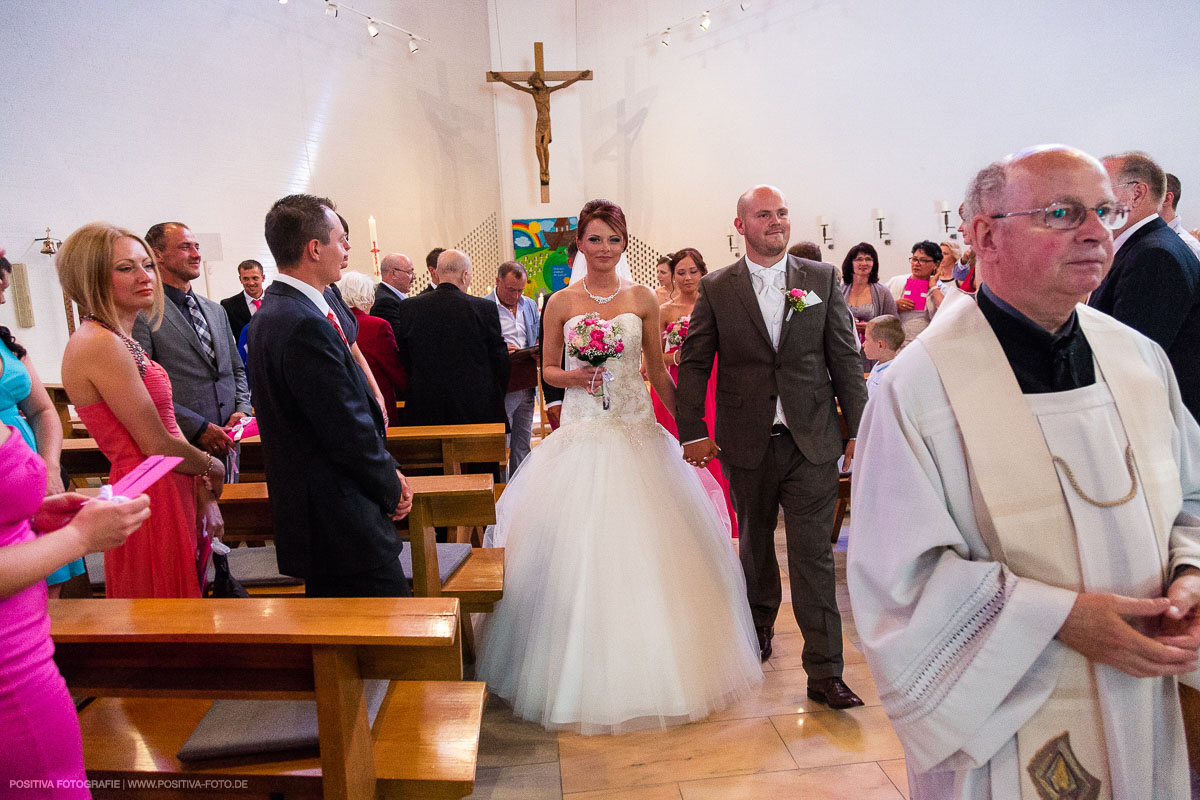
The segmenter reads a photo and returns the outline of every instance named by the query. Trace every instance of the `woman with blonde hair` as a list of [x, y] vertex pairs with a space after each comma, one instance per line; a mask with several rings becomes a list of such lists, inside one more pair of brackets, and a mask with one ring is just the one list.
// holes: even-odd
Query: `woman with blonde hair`
[[110, 597], [200, 597], [211, 544], [207, 538], [221, 522], [216, 506], [225, 478], [222, 462], [184, 441], [175, 419], [170, 381], [163, 367], [148, 358], [131, 334], [138, 313], [145, 313], [154, 327], [162, 321], [163, 291], [149, 247], [134, 232], [105, 223], [91, 223], [70, 234], [55, 260], [60, 282], [67, 297], [80, 305], [81, 323], [67, 344], [62, 365], [62, 382], [82, 421], [112, 465], [109, 478], [113, 484], [153, 453], [184, 458], [178, 466], [148, 489], [152, 516], [121, 546], [106, 554], [105, 572], [106, 594]]

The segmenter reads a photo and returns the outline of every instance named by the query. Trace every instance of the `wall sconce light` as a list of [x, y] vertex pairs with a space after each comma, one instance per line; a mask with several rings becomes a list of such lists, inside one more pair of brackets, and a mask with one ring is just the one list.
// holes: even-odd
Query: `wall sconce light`
[[61, 240], [50, 237], [50, 228], [46, 228], [46, 237], [35, 238], [34, 241], [43, 243], [40, 253], [46, 255], [53, 255], [57, 253], [58, 249], [62, 244]]
[[882, 240], [885, 245], [891, 245], [890, 233], [887, 232], [885, 223], [886, 217], [886, 213], [884, 209], [876, 208], [871, 210], [871, 215], [877, 224], [878, 238]]
[[740, 250], [735, 229], [730, 228], [727, 233], [727, 237], [728, 239], [730, 252], [740, 257]]
[[949, 202], [944, 200], [938, 202], [935, 206], [937, 213], [941, 215], [944, 232], [952, 240], [957, 240], [958, 236], [957, 230], [951, 225], [950, 218], [951, 208]]
[[817, 223], [821, 230], [822, 243], [826, 245], [830, 250], [834, 250], [834, 240], [829, 234], [830, 223], [828, 221], [826, 216], [822, 215], [817, 217]]

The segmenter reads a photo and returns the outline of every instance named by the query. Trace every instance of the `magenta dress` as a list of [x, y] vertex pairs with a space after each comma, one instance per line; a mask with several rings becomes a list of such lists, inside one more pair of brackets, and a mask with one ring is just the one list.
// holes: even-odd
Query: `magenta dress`
[[[737, 518], [731, 501], [728, 482], [722, 472], [719, 459], [712, 459], [704, 469], [696, 468], [701, 474], [701, 483], [709, 493], [715, 505], [719, 506], [718, 513], [723, 519], [727, 518], [732, 538], [738, 538]], [[709, 436], [713, 436], [713, 422], [715, 418], [716, 358], [707, 386], [705, 409], [705, 418], [709, 428]], [[678, 436], [677, 424], [655, 392], [651, 391], [654, 413], [658, 422], [674, 436]], [[678, 366], [670, 366], [668, 371], [673, 381], [678, 382]]]
[[[0, 598], [0, 796], [27, 798], [89, 798], [83, 762], [80, 728], [73, 703], [54, 661], [45, 581], [39, 581], [13, 596]], [[45, 493], [47, 472], [43, 460], [30, 449], [16, 429], [9, 426], [9, 437], [0, 447], [0, 547], [9, 547], [36, 539], [30, 520], [39, 509]]]

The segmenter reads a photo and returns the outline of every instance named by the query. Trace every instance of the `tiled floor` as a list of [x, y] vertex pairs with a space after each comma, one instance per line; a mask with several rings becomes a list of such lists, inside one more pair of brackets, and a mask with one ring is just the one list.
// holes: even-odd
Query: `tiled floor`
[[[660, 731], [592, 737], [544, 731], [540, 726], [516, 719], [502, 702], [492, 699], [485, 718], [474, 798], [493, 800], [538, 800], [563, 797], [573, 800], [745, 800], [769, 797], [806, 799], [908, 800], [903, 752], [881, 708], [877, 690], [859, 650], [845, 587], [844, 553], [835, 553], [838, 570], [838, 600], [844, 622], [846, 681], [863, 699], [866, 706], [839, 713], [806, 698], [806, 675], [800, 667], [801, 638], [789, 605], [782, 606], [776, 628], [773, 659], [765, 665], [765, 682], [756, 695], [697, 723]], [[776, 545], [782, 547], [782, 529]], [[788, 596], [785, 574], [784, 597]]]

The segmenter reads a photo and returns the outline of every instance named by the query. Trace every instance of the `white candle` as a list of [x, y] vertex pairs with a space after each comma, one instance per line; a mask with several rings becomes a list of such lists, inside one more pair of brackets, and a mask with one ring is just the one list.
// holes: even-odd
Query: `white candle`
[[886, 218], [886, 212], [881, 208], [874, 208], [871, 212], [872, 218], [876, 220]]
[[942, 200], [937, 205], [937, 212], [942, 213], [949, 212], [951, 209], [949, 201]]
[[828, 224], [827, 218], [824, 214], [817, 217], [817, 225], [823, 226]]
[[376, 221], [373, 215], [368, 218], [369, 234], [369, 238], [373, 248], [378, 240], [377, 236]]

